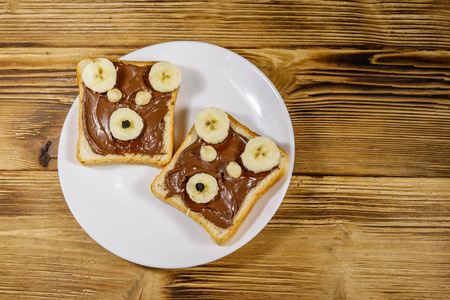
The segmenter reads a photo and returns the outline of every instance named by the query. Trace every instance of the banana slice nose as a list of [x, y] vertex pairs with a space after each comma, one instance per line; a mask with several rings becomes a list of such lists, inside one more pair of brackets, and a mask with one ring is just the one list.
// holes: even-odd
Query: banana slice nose
[[188, 181], [186, 187], [187, 192], [189, 196], [194, 202], [201, 203], [206, 203], [210, 201], [217, 195], [219, 190], [218, 186], [217, 181], [214, 177], [208, 174], [204, 173], [198, 173], [191, 177]]
[[143, 128], [143, 121], [141, 117], [134, 111], [128, 108], [120, 108], [113, 112], [110, 118], [110, 130], [113, 137], [120, 140], [125, 141], [131, 140], [139, 136]]

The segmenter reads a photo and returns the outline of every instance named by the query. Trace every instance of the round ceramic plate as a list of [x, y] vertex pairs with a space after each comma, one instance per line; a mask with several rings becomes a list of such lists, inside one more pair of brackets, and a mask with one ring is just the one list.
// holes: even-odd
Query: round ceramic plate
[[139, 61], [169, 61], [179, 67], [182, 73], [182, 81], [175, 109], [175, 150], [179, 147], [192, 125], [196, 114], [205, 107], [213, 106], [222, 108], [256, 133], [273, 138], [288, 154], [290, 161], [288, 172], [272, 189], [261, 198], [247, 218], [234, 238], [225, 246], [216, 245], [205, 230], [186, 215], [155, 197], [150, 190], [151, 183], [160, 170], [149, 166], [117, 165], [87, 167], [80, 164], [76, 158], [78, 126], [79, 99], [75, 101], [68, 114], [61, 133], [58, 157], [59, 178], [66, 201], [73, 215], [84, 230], [99, 244], [116, 255], [132, 262], [150, 267], [167, 268], [181, 268], [204, 264], [221, 258], [239, 249], [259, 233], [275, 214], [284, 197], [290, 181], [294, 159], [294, 138], [292, 125], [284, 102], [276, 89], [266, 76], [250, 62], [233, 52], [211, 44], [184, 41], [153, 45], [128, 54], [120, 59]]

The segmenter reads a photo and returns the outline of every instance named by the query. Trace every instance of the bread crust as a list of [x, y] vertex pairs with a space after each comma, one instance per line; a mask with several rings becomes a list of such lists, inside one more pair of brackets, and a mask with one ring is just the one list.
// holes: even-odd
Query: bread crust
[[[94, 152], [89, 144], [85, 135], [82, 115], [84, 91], [82, 77], [83, 70], [87, 65], [95, 59], [95, 57], [90, 57], [79, 62], [77, 66], [77, 79], [79, 91], [79, 108], [78, 125], [79, 131], [77, 147], [77, 160], [84, 165], [91, 166], [113, 164], [134, 164], [145, 165], [160, 168], [166, 165], [170, 160], [173, 154], [174, 134], [174, 110], [179, 88], [172, 92], [171, 98], [168, 102], [168, 111], [164, 118], [165, 125], [164, 128], [164, 137], [162, 154], [149, 155], [137, 154], [126, 154], [122, 155], [114, 154], [101, 155]], [[137, 61], [111, 60], [113, 63], [120, 62], [137, 66], [149, 66], [154, 65], [158, 61], [149, 61], [145, 62]]]
[[[232, 224], [229, 228], [224, 229], [217, 226], [205, 218], [201, 213], [192, 211], [184, 204], [180, 195], [174, 195], [168, 198], [168, 188], [165, 183], [166, 174], [173, 169], [180, 154], [198, 138], [194, 124], [191, 128], [186, 138], [169, 163], [165, 166], [161, 172], [154, 180], [151, 185], [151, 190], [156, 197], [170, 204], [186, 214], [199, 224], [209, 233], [211, 237], [217, 244], [222, 246], [229, 242], [237, 232], [242, 224], [257, 202], [272, 186], [284, 176], [288, 168], [288, 157], [285, 151], [278, 146], [281, 155], [277, 170], [275, 169], [246, 195], [236, 215], [234, 216]], [[229, 115], [230, 123], [231, 128], [248, 139], [259, 136], [255, 133]]]

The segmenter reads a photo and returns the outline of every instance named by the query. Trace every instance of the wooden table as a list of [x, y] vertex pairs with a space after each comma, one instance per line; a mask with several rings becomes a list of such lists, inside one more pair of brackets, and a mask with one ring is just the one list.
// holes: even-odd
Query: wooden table
[[[191, 298], [220, 299], [395, 299], [450, 298], [450, 53], [450, 1], [439, 1], [264, 1], [249, 3], [238, 1], [181, 2], [63, 1], [0, 1], [0, 116], [0, 299], [168, 299]], [[232, 50], [251, 61], [269, 77], [285, 100], [295, 130], [296, 158], [290, 187], [277, 213], [261, 233], [243, 248], [220, 260], [193, 268], [170, 270], [148, 268], [125, 261], [102, 248], [81, 229], [69, 210], [60, 188], [57, 166], [57, 143], [65, 117], [78, 94], [75, 75], [76, 63], [87, 56], [118, 58], [141, 47], [174, 40], [192, 40], [212, 43]], [[49, 140], [48, 166], [44, 156], [39, 160], [41, 149]]]

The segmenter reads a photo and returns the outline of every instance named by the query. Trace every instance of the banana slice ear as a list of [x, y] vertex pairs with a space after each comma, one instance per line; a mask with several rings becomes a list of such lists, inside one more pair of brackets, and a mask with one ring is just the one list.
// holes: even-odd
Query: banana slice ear
[[212, 144], [216, 144], [221, 142], [228, 136], [230, 124], [228, 114], [221, 109], [214, 107], [209, 107], [199, 112], [195, 119], [195, 128], [198, 135], [201, 138], [206, 142]]
[[99, 93], [103, 93], [109, 90], [113, 89], [116, 82], [117, 74], [114, 64], [110, 60], [103, 58], [96, 58], [87, 65], [83, 71], [82, 75], [82, 79], [85, 85], [92, 90]]
[[262, 137], [261, 136], [250, 139], [246, 145], [244, 151], [241, 156], [242, 161], [245, 167], [249, 170], [253, 172], [257, 173], [270, 170], [278, 164], [280, 159], [280, 151], [278, 147], [275, 142], [271, 139], [267, 137]]
[[150, 83], [155, 90], [161, 92], [171, 92], [180, 86], [181, 80], [181, 72], [178, 67], [168, 62], [159, 62], [154, 64], [151, 69], [149, 73], [149, 79]]

